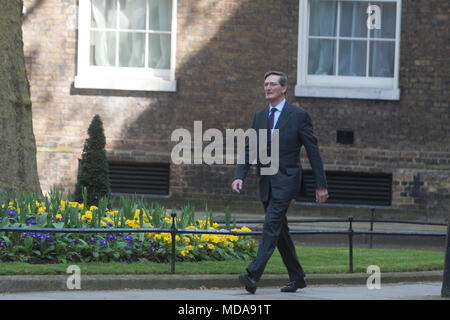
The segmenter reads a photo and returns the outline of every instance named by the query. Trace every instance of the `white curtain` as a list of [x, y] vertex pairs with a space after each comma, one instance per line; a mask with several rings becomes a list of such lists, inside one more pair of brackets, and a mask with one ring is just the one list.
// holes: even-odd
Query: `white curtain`
[[[146, 0], [92, 0], [92, 20], [91, 25], [93, 28], [106, 29], [120, 29], [118, 40], [116, 30], [95, 30], [91, 31], [91, 64], [102, 66], [116, 66], [116, 60], [119, 67], [145, 67], [146, 41]], [[160, 34], [159, 31], [171, 31], [171, 0], [149, 0], [149, 29], [152, 33], [148, 33], [148, 53], [149, 67], [156, 68], [166, 69], [170, 68], [170, 34]], [[120, 3], [119, 22], [117, 27], [117, 15], [118, 3]], [[118, 57], [116, 57], [116, 46], [119, 40]]]
[[[394, 71], [394, 67], [395, 41], [372, 41], [371, 46], [370, 55], [371, 63], [369, 72], [370, 72], [369, 76], [384, 77], [393, 77]], [[381, 9], [381, 21], [382, 25], [381, 29], [375, 29], [371, 30], [371, 38], [379, 39], [380, 38], [395, 38], [396, 32], [396, 3], [376, 3]]]
[[[331, 1], [310, 1], [310, 36], [321, 36], [332, 37], [336, 35], [337, 2]], [[331, 75], [335, 74], [335, 41], [327, 39], [311, 39], [309, 45], [309, 57], [308, 66], [309, 74], [326, 75]]]
[[[369, 59], [367, 64], [367, 40], [339, 40], [339, 57], [337, 74], [341, 76], [366, 76], [366, 69], [368, 65], [369, 76], [388, 77], [393, 77], [395, 41], [376, 41], [377, 38], [395, 38], [395, 3], [370, 2], [377, 5], [381, 8], [382, 25], [381, 29], [370, 30]], [[337, 37], [337, 23], [339, 23], [339, 36], [354, 38], [367, 38], [367, 28], [366, 23], [368, 16], [366, 11], [369, 4], [368, 1], [332, 1], [310, 0], [310, 15], [309, 36], [332, 37]], [[308, 73], [318, 75], [336, 75], [336, 50], [337, 46], [336, 39], [320, 39], [310, 38], [309, 45]], [[336, 21], [338, 6], [340, 4], [340, 22]]]
[[[339, 46], [339, 75], [348, 76], [366, 76], [367, 40], [341, 40]], [[367, 38], [367, 28], [366, 23], [368, 15], [367, 16], [366, 10], [369, 2], [341, 2], [340, 36], [355, 38]]]
[[[145, 67], [145, 33], [141, 32], [119, 32], [119, 67]], [[145, 31], [146, 25], [146, 0], [120, 0], [119, 29], [129, 29]]]
[[[149, 37], [149, 67], [159, 69], [170, 69], [171, 38], [169, 34], [151, 34]], [[171, 31], [171, 22], [172, 0], [150, 0], [150, 30]]]
[[[116, 36], [115, 32], [107, 31], [91, 31], [91, 65], [110, 66], [115, 66], [116, 44]], [[117, 11], [116, 1], [98, 0], [92, 0], [92, 16], [91, 27], [98, 28], [116, 28], [116, 16], [117, 18], [116, 9]]]

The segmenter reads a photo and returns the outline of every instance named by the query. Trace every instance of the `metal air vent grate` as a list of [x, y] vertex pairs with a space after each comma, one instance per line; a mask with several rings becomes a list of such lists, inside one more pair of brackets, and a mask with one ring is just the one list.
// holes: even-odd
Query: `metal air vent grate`
[[[370, 205], [385, 206], [390, 206], [392, 197], [392, 175], [383, 173], [366, 173], [356, 172], [326, 171], [328, 186], [329, 198], [327, 203], [332, 204]], [[315, 181], [311, 170], [304, 170], [304, 181], [308, 195], [299, 197], [295, 200], [302, 202], [315, 202]]]
[[126, 162], [109, 162], [109, 174], [111, 190], [111, 194], [127, 194], [150, 195], [169, 195], [170, 168], [170, 164], [166, 163], [148, 163]]

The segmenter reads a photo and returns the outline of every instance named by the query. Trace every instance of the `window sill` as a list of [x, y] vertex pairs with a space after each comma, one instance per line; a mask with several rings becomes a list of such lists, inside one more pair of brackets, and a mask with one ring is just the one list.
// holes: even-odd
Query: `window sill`
[[332, 98], [345, 98], [358, 99], [381, 100], [400, 100], [400, 89], [398, 88], [395, 89], [391, 88], [371, 88], [363, 87], [359, 88], [355, 87], [353, 88], [331, 87], [310, 86], [300, 85], [295, 85], [295, 96], [300, 97]]
[[120, 77], [110, 77], [94, 75], [90, 74], [85, 76], [81, 75], [75, 77], [74, 86], [75, 88], [90, 89], [105, 89], [118, 90], [141, 91], [157, 91], [176, 92], [176, 80], [166, 80], [159, 78], [142, 78]]

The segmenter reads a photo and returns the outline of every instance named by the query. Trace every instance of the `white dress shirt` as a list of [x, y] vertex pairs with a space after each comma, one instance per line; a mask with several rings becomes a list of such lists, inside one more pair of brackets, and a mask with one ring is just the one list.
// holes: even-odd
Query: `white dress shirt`
[[275, 106], [269, 105], [270, 106], [269, 111], [269, 117], [273, 108], [276, 108], [277, 110], [274, 114], [274, 127], [272, 128], [271, 129], [271, 133], [273, 133], [273, 129], [275, 128], [276, 125], [283, 108], [285, 103], [286, 103], [286, 99], [283, 99], [279, 104]]

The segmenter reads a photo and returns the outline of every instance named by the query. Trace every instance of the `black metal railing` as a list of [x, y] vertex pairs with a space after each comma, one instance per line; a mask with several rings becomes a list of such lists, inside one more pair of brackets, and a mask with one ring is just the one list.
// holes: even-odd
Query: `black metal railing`
[[[434, 237], [445, 238], [447, 234], [444, 232], [422, 232], [404, 231], [400, 232], [396, 231], [373, 231], [374, 223], [388, 223], [411, 224], [443, 226], [447, 226], [447, 223], [409, 220], [387, 219], [382, 219], [374, 218], [373, 211], [370, 218], [355, 218], [352, 216], [345, 218], [330, 218], [326, 219], [320, 218], [292, 219], [288, 219], [288, 224], [295, 223], [348, 223], [348, 227], [347, 230], [290, 230], [290, 234], [295, 235], [332, 234], [339, 235], [339, 234], [348, 236], [349, 257], [349, 273], [353, 273], [353, 237], [359, 235], [370, 235], [369, 241], [370, 239], [369, 247], [373, 248], [373, 236], [411, 236]], [[356, 222], [369, 222], [370, 224], [369, 230], [354, 230], [352, 224]], [[237, 224], [264, 223], [264, 219], [239, 219], [234, 221]], [[215, 222], [222, 223], [221, 219]], [[263, 232], [257, 232], [259, 236]]]
[[[349, 273], [353, 273], [353, 236], [362, 235], [414, 236], [435, 237], [446, 237], [446, 233], [434, 232], [403, 232], [381, 231], [373, 231], [373, 223], [377, 222], [390, 223], [405, 223], [429, 225], [439, 225], [446, 226], [447, 224], [443, 223], [420, 221], [397, 220], [381, 219], [358, 219], [351, 216], [347, 218], [313, 219], [290, 219], [288, 223], [317, 223], [340, 222], [348, 223], [348, 230], [290, 230], [290, 234], [294, 235], [331, 234], [347, 235], [348, 239], [349, 257]], [[171, 233], [171, 273], [175, 275], [175, 264], [176, 234], [215, 234], [239, 236], [245, 236], [262, 235], [262, 231], [240, 232], [229, 230], [213, 230], [191, 229], [178, 229], [175, 224], [176, 213], [171, 213], [172, 220], [172, 224], [170, 228], [112, 228], [105, 229], [101, 228], [33, 228], [11, 227], [0, 227], [0, 232], [41, 232], [64, 233], [114, 233], [118, 232], [127, 233]], [[371, 230], [354, 230], [352, 225], [356, 222], [371, 222]], [[233, 222], [237, 224], [246, 223], [263, 223], [264, 219], [240, 219]], [[214, 221], [218, 223], [224, 222], [220, 220]]]
[[213, 234], [217, 235], [219, 234], [226, 235], [241, 236], [260, 235], [262, 232], [240, 232], [229, 230], [213, 230], [191, 229], [179, 229], [175, 227], [176, 213], [171, 213], [172, 220], [172, 224], [170, 228], [107, 228], [109, 229], [101, 228], [43, 228], [35, 227], [31, 228], [17, 227], [0, 227], [0, 232], [22, 232], [45, 233], [47, 232], [52, 233], [122, 233], [171, 233], [171, 273], [175, 274], [175, 260], [176, 238], [176, 234], [184, 234], [188, 233], [193, 234]]

